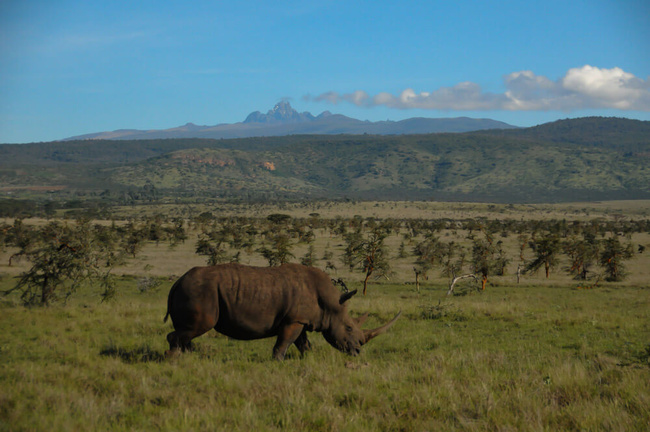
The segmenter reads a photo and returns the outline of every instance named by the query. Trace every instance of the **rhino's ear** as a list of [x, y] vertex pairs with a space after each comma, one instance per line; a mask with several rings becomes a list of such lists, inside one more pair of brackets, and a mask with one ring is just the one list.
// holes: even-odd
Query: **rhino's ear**
[[357, 291], [356, 289], [350, 292], [344, 293], [340, 296], [339, 304], [343, 304], [347, 301], [358, 292]]

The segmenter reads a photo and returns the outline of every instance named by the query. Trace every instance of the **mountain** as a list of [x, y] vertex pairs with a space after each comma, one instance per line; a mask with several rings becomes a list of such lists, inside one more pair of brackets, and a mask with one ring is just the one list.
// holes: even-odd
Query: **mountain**
[[[532, 202], [585, 201], [612, 199], [650, 199], [650, 122], [615, 118], [590, 117], [554, 122], [526, 129], [494, 130], [457, 133], [390, 135], [297, 135], [215, 140], [190, 138], [142, 140], [82, 140], [0, 146], [0, 196], [72, 201], [85, 197], [126, 204], [155, 188], [157, 199], [179, 202], [208, 202], [215, 199], [257, 200], [358, 198], [363, 199], [432, 199], [452, 201]], [[267, 122], [280, 121], [272, 110]]]
[[126, 129], [82, 135], [64, 139], [64, 141], [94, 139], [127, 140], [180, 138], [195, 138], [216, 139], [295, 135], [328, 134], [356, 134], [391, 135], [454, 132], [465, 132], [489, 129], [510, 129], [515, 127], [505, 123], [489, 119], [474, 119], [465, 117], [453, 118], [413, 118], [400, 121], [383, 121], [377, 122], [363, 121], [326, 111], [315, 117], [309, 112], [298, 113], [287, 101], [281, 101], [265, 114], [258, 111], [249, 114], [243, 122], [210, 126], [199, 126], [192, 123], [164, 130], [140, 130]]
[[266, 114], [256, 111], [248, 115], [243, 123], [246, 124], [256, 123], [277, 124], [291, 124], [315, 121], [315, 117], [308, 112], [300, 113], [293, 109], [289, 103], [285, 101], [282, 101], [275, 105], [275, 107]]

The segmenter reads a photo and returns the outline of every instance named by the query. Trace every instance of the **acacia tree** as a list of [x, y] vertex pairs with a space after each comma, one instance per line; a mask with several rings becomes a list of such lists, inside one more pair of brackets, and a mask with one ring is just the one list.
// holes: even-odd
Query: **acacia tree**
[[10, 226], [4, 223], [0, 226], [0, 253], [4, 253], [7, 244], [8, 234], [10, 230]]
[[419, 293], [419, 277], [422, 276], [426, 278], [428, 271], [434, 267], [438, 263], [442, 261], [444, 254], [444, 248], [442, 243], [434, 233], [428, 233], [424, 240], [416, 244], [413, 249], [413, 253], [417, 257], [414, 269], [416, 277], [416, 288]]
[[218, 240], [211, 240], [209, 237], [202, 234], [197, 241], [195, 252], [199, 255], [207, 256], [207, 264], [211, 266], [229, 261], [229, 257], [223, 245], [223, 242]]
[[97, 224], [93, 226], [92, 234], [98, 253], [102, 255], [105, 259], [105, 263], [106, 267], [111, 267], [123, 263], [125, 253], [121, 249], [120, 251], [119, 232], [115, 223], [113, 223], [109, 226], [105, 226]]
[[359, 259], [358, 252], [361, 248], [364, 240], [362, 234], [359, 232], [352, 232], [344, 235], [344, 239], [346, 243], [346, 247], [342, 256], [341, 260], [351, 271], [355, 268], [357, 264]]
[[172, 226], [165, 229], [167, 237], [168, 237], [170, 242], [170, 246], [175, 246], [180, 243], [184, 243], [188, 238], [187, 232], [184, 227], [184, 220], [180, 218], [174, 218], [172, 221]]
[[442, 263], [442, 274], [447, 277], [454, 277], [458, 274], [461, 273], [465, 265], [466, 259], [466, 250], [462, 245], [453, 241], [447, 243], [443, 243], [444, 251]]
[[434, 233], [429, 233], [422, 242], [417, 243], [412, 252], [417, 256], [416, 265], [414, 269], [416, 277], [416, 287], [419, 293], [419, 276], [427, 277], [427, 272], [435, 266], [438, 265], [442, 267], [442, 272], [444, 276], [455, 277], [456, 274], [462, 270], [465, 260], [465, 254], [462, 247], [457, 243], [453, 241], [449, 242], [442, 242]]
[[266, 245], [257, 250], [264, 258], [268, 260], [270, 266], [278, 266], [288, 262], [290, 259], [295, 257], [291, 251], [293, 246], [289, 235], [283, 232], [278, 232], [270, 235], [271, 242], [270, 247]]
[[11, 227], [6, 228], [6, 235], [5, 242], [9, 245], [16, 247], [18, 251], [9, 257], [8, 265], [12, 266], [14, 260], [19, 259], [26, 255], [31, 249], [35, 242], [36, 234], [34, 229], [24, 224], [21, 219], [16, 219]]
[[32, 264], [31, 268], [22, 274], [15, 287], [5, 292], [7, 294], [16, 290], [21, 292], [21, 298], [25, 304], [36, 304], [47, 305], [60, 298], [68, 298], [83, 283], [99, 284], [103, 288], [102, 297], [106, 300], [115, 294], [113, 280], [110, 274], [113, 266], [119, 262], [113, 247], [101, 240], [105, 233], [97, 229], [93, 229], [88, 221], [78, 221], [76, 225], [70, 226], [53, 221], [38, 231], [34, 241], [24, 255]]
[[210, 226], [204, 224], [198, 238], [195, 251], [199, 255], [207, 256], [207, 265], [214, 265], [226, 262], [239, 262], [240, 252], [231, 255], [227, 252], [226, 243], [233, 249], [238, 249], [242, 247], [252, 247], [252, 242], [250, 243], [244, 239], [244, 230], [240, 227], [236, 227], [232, 221], [225, 220], [218, 222], [214, 221]]
[[166, 232], [165, 231], [162, 224], [162, 217], [159, 215], [153, 216], [155, 217], [145, 219], [143, 228], [144, 236], [146, 240], [153, 241], [159, 246], [160, 241], [164, 240]]
[[134, 258], [143, 249], [146, 238], [146, 234], [144, 229], [136, 227], [134, 223], [131, 222], [124, 227], [120, 229], [122, 239], [120, 246], [122, 250], [130, 255]]
[[594, 236], [586, 235], [586, 233], [582, 239], [575, 237], [568, 240], [564, 243], [564, 251], [569, 259], [569, 263], [568, 272], [576, 279], [586, 280], [589, 268], [596, 260], [598, 256], [598, 242], [596, 241]]
[[548, 235], [540, 239], [532, 240], [529, 244], [530, 248], [532, 249], [536, 256], [526, 267], [526, 271], [531, 272], [536, 272], [543, 266], [545, 270], [545, 275], [548, 280], [550, 273], [550, 269], [556, 266], [558, 262], [558, 255], [561, 249], [561, 245], [557, 236], [553, 235]]
[[602, 251], [599, 258], [599, 263], [604, 269], [607, 281], [620, 281], [624, 279], [625, 275], [625, 270], [624, 261], [632, 257], [632, 248], [631, 244], [626, 245], [622, 245], [617, 236], [605, 239]]
[[503, 241], [498, 241], [495, 248], [494, 265], [495, 275], [502, 276], [506, 274], [506, 270], [508, 263], [509, 265], [510, 260], [505, 252], [503, 248]]
[[308, 266], [314, 266], [317, 261], [317, 259], [315, 255], [315, 249], [313, 244], [310, 244], [306, 253], [301, 259], [301, 264]]
[[484, 291], [490, 274], [494, 266], [494, 262], [495, 248], [493, 244], [493, 238], [491, 234], [484, 231], [485, 237], [482, 239], [478, 238], [474, 238], [472, 248], [472, 267], [475, 274], [480, 274], [481, 278], [481, 290]]
[[365, 296], [367, 292], [367, 284], [370, 277], [374, 274], [386, 275], [390, 270], [390, 266], [388, 260], [388, 250], [384, 244], [387, 235], [385, 231], [379, 227], [375, 227], [365, 239], [359, 234], [346, 236], [347, 245], [344, 260], [352, 269], [356, 267], [361, 268], [365, 273], [363, 293]]

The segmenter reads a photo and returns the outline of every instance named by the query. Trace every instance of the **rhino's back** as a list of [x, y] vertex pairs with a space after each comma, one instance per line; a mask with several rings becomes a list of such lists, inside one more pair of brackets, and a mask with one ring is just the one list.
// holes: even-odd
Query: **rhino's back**
[[253, 339], [275, 335], [282, 322], [288, 320], [309, 322], [313, 327], [318, 327], [318, 320], [322, 313], [320, 309], [323, 302], [328, 303], [328, 298], [330, 283], [328, 276], [320, 270], [295, 264], [287, 264], [280, 267], [255, 267], [236, 264], [225, 264], [209, 267], [196, 267], [187, 272], [181, 279], [173, 296], [186, 305], [177, 306], [205, 312], [204, 308], [218, 308], [218, 321], [215, 327], [219, 332], [238, 339]]

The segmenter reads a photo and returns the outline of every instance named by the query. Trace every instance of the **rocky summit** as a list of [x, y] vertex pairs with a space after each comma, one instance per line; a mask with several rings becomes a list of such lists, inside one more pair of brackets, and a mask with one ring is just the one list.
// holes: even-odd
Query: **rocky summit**
[[315, 120], [315, 117], [309, 112], [299, 113], [291, 107], [290, 103], [286, 101], [281, 101], [265, 114], [258, 111], [252, 113], [245, 119], [244, 123], [256, 123], [279, 124], [285, 124], [298, 123]]

